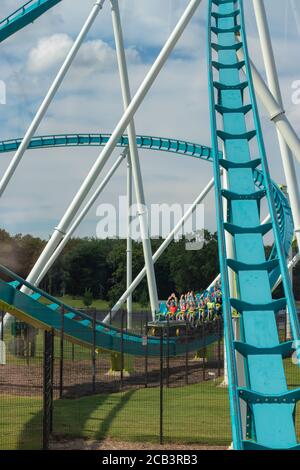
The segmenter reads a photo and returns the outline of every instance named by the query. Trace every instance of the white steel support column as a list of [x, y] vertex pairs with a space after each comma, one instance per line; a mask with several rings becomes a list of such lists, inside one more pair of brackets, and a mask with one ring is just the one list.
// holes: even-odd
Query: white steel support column
[[[265, 8], [263, 0], [253, 0], [254, 8], [261, 46], [267, 77], [267, 81], [270, 91], [281, 108], [283, 109], [283, 102], [276, 65], [269, 27]], [[294, 221], [296, 238], [298, 246], [298, 250], [300, 250], [300, 198], [299, 187], [296, 175], [295, 166], [292, 154], [285, 140], [278, 129], [277, 130], [278, 138], [288, 191]]]
[[[142, 240], [145, 263], [147, 274], [148, 288], [151, 306], [152, 318], [154, 321], [159, 308], [158, 301], [157, 288], [155, 276], [154, 264], [152, 258], [151, 240], [149, 226], [148, 212], [146, 206], [143, 183], [137, 146], [136, 139], [136, 132], [133, 118], [129, 123], [128, 130], [131, 168], [135, 189], [138, 215]], [[118, 0], [110, 0], [112, 9], [112, 19], [119, 71], [124, 109], [125, 112], [131, 101], [131, 96], [124, 44], [120, 15]]]
[[35, 284], [38, 277], [54, 251], [64, 237], [69, 227], [89, 192], [118, 143], [119, 140], [151, 88], [156, 79], [174, 48], [196, 11], [202, 0], [190, 0], [190, 2], [158, 56], [135, 95], [126, 111], [123, 115], [113, 132], [109, 140], [98, 157], [76, 195], [66, 211], [59, 224], [55, 229], [45, 248], [35, 264], [26, 281]]
[[[288, 268], [289, 270], [294, 269], [300, 260], [300, 255], [298, 252], [289, 263], [288, 266]], [[273, 291], [279, 286], [282, 281], [282, 276], [280, 276], [274, 286]]]
[[81, 46], [86, 36], [103, 6], [105, 0], [97, 0], [94, 5], [91, 12], [77, 38], [74, 43], [63, 64], [49, 90], [34, 118], [23, 139], [20, 146], [10, 163], [0, 182], [0, 197], [1, 197], [17, 168], [17, 167], [29, 145], [32, 138], [45, 115], [50, 105], [65, 77]]
[[118, 158], [107, 174], [101, 182], [100, 185], [80, 212], [68, 230], [65, 236], [52, 255], [44, 267], [42, 271], [37, 279], [36, 284], [39, 284], [60, 255], [77, 228], [88, 213], [103, 191], [123, 161], [127, 157], [128, 151], [127, 147]]
[[[286, 339], [287, 341], [292, 340], [293, 337], [292, 332], [290, 317], [289, 311], [287, 307], [286, 314]], [[293, 271], [294, 269], [292, 261], [293, 259], [293, 247], [291, 247], [289, 261], [289, 265], [288, 263], [290, 277], [292, 289], [293, 289], [294, 285], [293, 278]]]
[[[105, 188], [108, 183], [117, 170], [124, 159], [127, 155], [128, 151], [127, 147], [118, 158], [115, 163], [104, 178], [95, 192], [81, 211], [70, 227], [65, 236], [50, 257], [48, 261], [44, 266], [37, 279], [35, 283], [37, 286], [41, 282], [47, 273], [60, 255], [75, 231]], [[9, 314], [6, 314], [4, 318], [4, 326], [6, 327], [11, 317]], [[0, 334], [1, 332], [1, 324], [0, 326]]]
[[[180, 221], [176, 225], [173, 229], [168, 236], [160, 246], [153, 256], [153, 262], [155, 263], [164, 252], [173, 240], [176, 235], [182, 228], [184, 224], [194, 212], [199, 204], [204, 200], [214, 186], [214, 179], [212, 178], [208, 184], [201, 193], [196, 199], [186, 212]], [[142, 281], [146, 274], [145, 266], [133, 281], [129, 288], [123, 294], [113, 307], [110, 313], [104, 320], [105, 323], [108, 323], [111, 317], [113, 318], [120, 309], [130, 294], [132, 294], [139, 284]]]
[[73, 200], [69, 206], [42, 253], [36, 263], [27, 279], [30, 283], [35, 283], [40, 273], [56, 248], [65, 235], [67, 230], [77, 213], [80, 207], [116, 146], [119, 140], [146, 96], [169, 56], [202, 0], [191, 0], [188, 6], [173, 31], [152, 67], [146, 76], [132, 101], [114, 130], [112, 135], [97, 159]]
[[[234, 255], [232, 235], [227, 232], [225, 234], [226, 247], [227, 257], [233, 259], [234, 259]], [[226, 347], [226, 343], [224, 340], [224, 377], [221, 386], [226, 387], [228, 386], [228, 375], [227, 358]], [[234, 272], [230, 269], [228, 278], [229, 280], [229, 288], [231, 297], [235, 297], [234, 290], [235, 292], [235, 283]], [[228, 201], [224, 199], [223, 204], [223, 213], [224, 221], [227, 222], [228, 220]], [[223, 189], [228, 189], [228, 178], [227, 171], [223, 171]], [[223, 146], [223, 156], [224, 154], [224, 148]], [[221, 276], [220, 279], [221, 281]]]
[[[242, 387], [246, 385], [245, 376], [245, 372], [244, 359], [240, 353], [236, 352], [236, 357], [238, 376], [238, 385]], [[229, 269], [229, 276], [228, 274], [230, 295], [233, 299], [238, 297], [237, 288], [237, 281], [236, 276], [233, 270]], [[226, 231], [225, 236], [227, 258], [235, 259], [235, 253], [233, 236]], [[242, 421], [244, 438], [246, 438], [247, 404], [240, 399], [241, 417]], [[232, 317], [235, 341], [241, 340], [240, 329], [240, 317]], [[228, 387], [228, 373], [226, 347], [226, 342], [224, 339], [224, 378], [221, 386]], [[229, 203], [226, 199], [223, 203], [224, 222], [229, 222], [228, 217], [228, 211]], [[229, 190], [228, 172], [224, 170], [223, 173], [223, 189]], [[223, 155], [226, 155], [225, 149], [223, 146]]]
[[[251, 61], [251, 68], [255, 90], [257, 95], [268, 112], [271, 120], [279, 131], [295, 157], [300, 163], [300, 140], [295, 130], [286, 115], [285, 111], [275, 99], [252, 61]], [[244, 56], [241, 48], [237, 53], [239, 60], [243, 60]]]
[[[128, 289], [132, 282], [132, 266], [133, 254], [132, 250], [133, 246], [132, 239], [132, 233], [131, 226], [132, 214], [131, 214], [133, 198], [132, 197], [132, 170], [131, 165], [130, 154], [128, 154], [127, 159], [127, 256], [126, 263], [127, 261], [126, 278], [126, 289]], [[133, 309], [132, 292], [127, 299], [127, 327], [129, 330], [132, 329], [132, 313]]]

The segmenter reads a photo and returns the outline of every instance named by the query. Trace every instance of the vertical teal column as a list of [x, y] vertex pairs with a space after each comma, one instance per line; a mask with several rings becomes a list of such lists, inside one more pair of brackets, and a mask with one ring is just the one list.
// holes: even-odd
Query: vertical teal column
[[[297, 444], [294, 417], [295, 405], [284, 398], [288, 391], [276, 319], [277, 311], [288, 304], [293, 310], [293, 331], [295, 340], [299, 338], [299, 326], [292, 292], [286, 273], [285, 251], [280, 238], [280, 228], [276, 214], [274, 197], [269, 183], [270, 179], [250, 70], [248, 64], [248, 55], [244, 25], [243, 2], [239, 0], [210, 0], [210, 28], [209, 75], [211, 91], [212, 134], [214, 157], [219, 245], [223, 245], [224, 234], [226, 230], [233, 236], [234, 258], [229, 260], [223, 248], [220, 253], [227, 322], [225, 333], [228, 355], [232, 359], [230, 395], [233, 430], [235, 448], [294, 448]], [[284, 279], [285, 298], [278, 301], [273, 300], [270, 273], [275, 266]], [[233, 340], [231, 324], [231, 308], [237, 309], [241, 315], [241, 331], [243, 348]], [[241, 399], [246, 400], [252, 428], [247, 434], [251, 441], [245, 441], [246, 429], [236, 432], [236, 426], [241, 425]], [[246, 388], [242, 389], [237, 382], [236, 349], [244, 354]], [[272, 261], [266, 260], [263, 236], [271, 229], [274, 235], [276, 248]], [[261, 200], [267, 197], [272, 225], [262, 226], [260, 212]], [[228, 269], [235, 270], [237, 277], [237, 298], [229, 299]], [[253, 171], [260, 166], [267, 182], [264, 190], [256, 190], [253, 180]], [[229, 202], [229, 222], [225, 225], [218, 207], [225, 197]], [[217, 176], [221, 168], [228, 172], [228, 188], [224, 191]], [[245, 61], [239, 62], [236, 52], [241, 47], [244, 51]], [[219, 157], [219, 143], [224, 143], [224, 159]], [[246, 81], [241, 72], [242, 67], [246, 67], [247, 74]]]

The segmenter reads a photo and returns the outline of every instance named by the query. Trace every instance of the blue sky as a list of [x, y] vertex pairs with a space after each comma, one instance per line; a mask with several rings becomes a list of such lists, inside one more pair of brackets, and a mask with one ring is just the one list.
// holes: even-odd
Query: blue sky
[[[63, 0], [60, 4], [37, 21], [2, 44], [0, 59], [1, 70], [0, 77], [7, 85], [7, 105], [0, 108], [1, 139], [22, 137], [92, 6], [93, 0]], [[188, 28], [136, 116], [137, 133], [178, 138], [209, 145], [210, 141], [205, 34], [207, 1], [204, 0]], [[111, 132], [121, 117], [122, 109], [111, 24], [109, 4], [107, 0], [71, 70], [36, 134], [83, 132]], [[51, 234], [99, 153], [99, 149], [58, 149], [28, 152], [25, 156], [1, 201], [1, 226], [13, 233], [30, 233], [47, 238]], [[187, 4], [188, 0], [121, 0], [120, 4], [133, 94], [136, 90]], [[144, 151], [140, 153], [147, 203], [191, 203], [211, 177], [212, 170], [209, 164]], [[287, 113], [294, 126], [300, 131], [300, 106], [292, 103], [292, 83], [300, 78], [299, 53], [300, 29], [300, 2], [289, 0], [265, 0], [270, 23], [276, 57]], [[284, 183], [275, 131], [261, 108], [262, 123], [273, 178]], [[262, 63], [251, 0], [245, 0], [249, 46], [252, 57], [262, 72]], [[119, 170], [99, 202], [117, 204], [117, 194], [125, 194], [125, 167]], [[95, 235], [97, 220], [95, 206], [78, 231], [79, 235]], [[205, 206], [206, 228], [215, 229], [214, 201], [212, 194]], [[22, 4], [22, 0], [1, 0], [1, 15], [4, 17]], [[3, 174], [12, 155], [1, 156], [0, 170]]]

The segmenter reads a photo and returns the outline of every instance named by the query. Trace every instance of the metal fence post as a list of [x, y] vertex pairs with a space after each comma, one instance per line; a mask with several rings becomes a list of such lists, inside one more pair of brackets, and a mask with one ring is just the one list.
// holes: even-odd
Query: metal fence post
[[188, 321], [186, 321], [185, 336], [186, 353], [185, 356], [185, 384], [188, 385], [188, 367], [189, 351], [188, 344], [189, 346], [188, 339]]
[[205, 381], [206, 377], [206, 367], [205, 363], [206, 357], [206, 349], [205, 345], [206, 345], [205, 323], [203, 323], [202, 335], [203, 343], [203, 350], [202, 367], [203, 381]]
[[54, 370], [55, 350], [55, 344], [54, 340], [55, 336], [54, 334], [54, 330], [52, 328], [51, 333], [51, 403], [50, 422], [50, 433], [54, 432], [53, 431], [53, 412], [54, 394]]
[[169, 378], [170, 360], [170, 326], [169, 319], [168, 317], [167, 324], [167, 348], [166, 367], [166, 384], [168, 388], [169, 386]]
[[222, 320], [218, 319], [218, 377], [222, 376], [221, 375], [221, 344], [222, 336], [221, 321]]
[[64, 369], [64, 317], [65, 313], [63, 305], [61, 308], [61, 325], [60, 346], [60, 367], [59, 378], [60, 376], [59, 383], [59, 398], [61, 399], [63, 395], [63, 389]]
[[149, 387], [148, 386], [148, 312], [146, 312], [146, 317], [145, 334], [146, 343], [145, 350], [145, 388]]
[[96, 389], [96, 312], [94, 309], [93, 314], [92, 324], [93, 332], [93, 340], [92, 359], [92, 393], [94, 393], [95, 395]]
[[52, 333], [48, 331], [45, 331], [44, 336], [44, 348], [43, 381], [43, 450], [48, 450], [49, 446], [49, 442], [52, 424], [52, 412], [53, 408], [52, 403], [52, 391], [53, 387], [52, 380], [53, 375], [52, 372], [52, 358], [53, 354], [52, 345]]
[[163, 408], [164, 402], [163, 404], [164, 399], [163, 388], [164, 384], [163, 377], [163, 369], [164, 365], [163, 356], [163, 328], [161, 328], [160, 331], [160, 445], [163, 445], [164, 438], [163, 433]]
[[122, 310], [121, 315], [121, 343], [120, 347], [121, 357], [121, 369], [120, 373], [121, 383], [121, 390], [123, 387], [123, 383], [124, 375], [123, 370], [124, 372], [124, 316], [125, 312], [126, 311]]

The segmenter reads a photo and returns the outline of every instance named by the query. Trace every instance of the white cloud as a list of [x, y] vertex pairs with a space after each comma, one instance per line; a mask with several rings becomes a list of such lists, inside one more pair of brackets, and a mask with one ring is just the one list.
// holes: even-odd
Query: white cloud
[[[65, 0], [38, 20], [2, 44], [1, 67], [1, 78], [7, 82], [8, 105], [1, 108], [1, 137], [13, 138], [23, 135], [93, 5], [94, 0]], [[164, 68], [136, 116], [137, 133], [158, 135], [189, 140], [210, 145], [210, 132], [208, 106], [205, 31], [206, 2], [203, 2], [194, 19], [180, 40], [176, 49], [177, 55], [173, 55]], [[115, 56], [109, 2], [106, 3], [40, 127], [36, 134], [83, 132], [112, 132], [122, 113], [122, 103]], [[4, 227], [13, 232], [28, 232], [48, 236], [70, 202], [101, 150], [75, 148], [28, 152], [1, 200], [1, 219]], [[133, 95], [149, 69], [150, 63], [164, 43], [189, 0], [120, 0], [122, 18]], [[161, 153], [141, 152], [142, 171], [145, 178], [145, 190], [148, 202], [190, 203], [211, 177], [212, 166], [193, 159], [186, 159]], [[300, 107], [291, 104], [291, 82], [299, 79], [299, 38], [293, 18], [289, 19], [286, 37], [281, 23], [289, 0], [282, 1], [274, 8], [274, 0], [265, 0], [274, 40], [274, 46], [288, 115], [299, 130]], [[282, 173], [275, 131], [263, 111], [262, 123], [273, 175], [281, 183]], [[261, 71], [262, 64], [251, 1], [245, 3], [250, 51]], [[114, 202], [120, 192], [125, 194], [126, 168], [121, 168], [99, 202]], [[79, 230], [80, 235], [94, 234], [96, 219], [93, 209]], [[212, 194], [207, 204], [207, 227], [213, 229], [215, 225], [214, 198]], [[21, 0], [1, 0], [4, 15], [20, 5]], [[0, 157], [0, 171], [3, 175], [11, 156]]]
[[60, 62], [63, 61], [67, 54], [71, 48], [73, 43], [71, 37], [66, 34], [54, 34], [53, 36], [41, 38], [38, 42], [37, 46], [30, 51], [27, 65], [29, 72], [34, 73], [38, 73], [43, 72], [48, 70]]
[[[27, 69], [30, 74], [43, 74], [58, 68], [62, 64], [74, 43], [73, 39], [69, 35], [60, 33], [50, 36], [41, 38], [38, 42], [36, 46], [31, 49], [28, 56], [27, 65]], [[75, 59], [72, 67], [82, 74], [88, 75], [94, 71], [101, 72], [111, 71], [116, 69], [116, 54], [115, 49], [101, 39], [89, 40], [83, 43]], [[138, 51], [133, 47], [129, 47], [126, 51], [127, 59], [129, 64], [135, 63], [139, 63], [140, 59]]]

